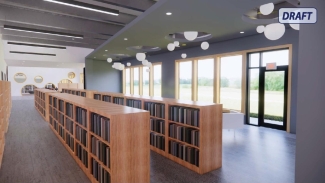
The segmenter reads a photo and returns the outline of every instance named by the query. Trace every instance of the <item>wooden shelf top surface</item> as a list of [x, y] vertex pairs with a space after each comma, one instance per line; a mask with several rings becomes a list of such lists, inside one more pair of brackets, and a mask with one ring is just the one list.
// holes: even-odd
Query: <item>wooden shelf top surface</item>
[[46, 89], [38, 88], [33, 90], [45, 93], [59, 93], [57, 91], [53, 90]]
[[96, 92], [96, 90], [86, 90], [82, 89], [68, 88], [62, 88], [62, 90], [69, 90], [74, 91], [87, 92]]
[[92, 99], [74, 95], [63, 93], [51, 93], [50, 95], [54, 97], [56, 97], [70, 103], [80, 107], [102, 115], [116, 115], [123, 114], [142, 113], [150, 113], [147, 111], [143, 110], [125, 106], [115, 104], [97, 100]]
[[124, 97], [137, 100], [148, 100], [153, 101], [159, 103], [165, 103], [171, 105], [188, 105], [188, 107], [195, 106], [200, 107], [218, 105], [223, 105], [210, 102], [189, 101], [185, 100], [174, 99], [170, 98], [154, 97], [146, 96], [134, 95], [117, 93], [109, 92], [95, 92], [94, 94], [108, 95], [115, 96]]

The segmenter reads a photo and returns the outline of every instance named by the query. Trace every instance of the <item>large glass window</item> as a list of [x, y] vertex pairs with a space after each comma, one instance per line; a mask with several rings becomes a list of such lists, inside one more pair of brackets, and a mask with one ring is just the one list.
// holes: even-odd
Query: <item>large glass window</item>
[[289, 63], [289, 50], [287, 49], [285, 50], [272, 51], [262, 52], [262, 66], [266, 66], [267, 63], [276, 63], [277, 66], [288, 65]]
[[139, 69], [140, 68], [136, 67], [134, 68], [133, 69], [133, 74], [134, 74], [133, 78], [134, 84], [133, 82], [134, 93], [132, 94], [136, 95], [139, 95]]
[[125, 75], [126, 78], [124, 79], [126, 79], [125, 84], [126, 82], [125, 90], [125, 94], [130, 94], [130, 68], [127, 68], [125, 71], [126, 74]]
[[183, 62], [179, 62], [179, 99], [190, 100], [192, 100], [192, 61], [187, 61]]
[[150, 92], [149, 87], [150, 83], [149, 82], [150, 74], [151, 73], [147, 72], [148, 67], [142, 67], [143, 77], [143, 82], [142, 80], [143, 84], [142, 83], [143, 87], [143, 93], [142, 95], [146, 96], [150, 96]]
[[214, 59], [210, 59], [198, 60], [198, 101], [202, 101], [213, 102], [214, 90]]
[[242, 55], [237, 55], [239, 56], [235, 56], [221, 57], [220, 80], [220, 103], [223, 104], [223, 108], [225, 108], [237, 110], [241, 110], [241, 105], [242, 99], [241, 101], [242, 89], [241, 87], [242, 83]]
[[153, 75], [154, 83], [153, 81], [154, 85], [154, 96], [161, 97], [161, 64], [156, 64], [158, 65], [153, 65]]

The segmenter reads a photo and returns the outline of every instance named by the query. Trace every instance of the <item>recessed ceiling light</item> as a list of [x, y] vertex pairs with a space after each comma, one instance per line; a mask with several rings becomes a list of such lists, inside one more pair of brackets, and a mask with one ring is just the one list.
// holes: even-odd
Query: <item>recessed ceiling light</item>
[[94, 58], [96, 58], [95, 56]]
[[244, 32], [239, 32], [242, 34], [244, 34]]
[[182, 44], [182, 46], [186, 46], [186, 44]]
[[172, 13], [171, 12], [167, 12], [166, 15], [172, 15]]
[[129, 39], [128, 38], [124, 38], [125, 41]]
[[105, 50], [106, 53], [108, 50]]

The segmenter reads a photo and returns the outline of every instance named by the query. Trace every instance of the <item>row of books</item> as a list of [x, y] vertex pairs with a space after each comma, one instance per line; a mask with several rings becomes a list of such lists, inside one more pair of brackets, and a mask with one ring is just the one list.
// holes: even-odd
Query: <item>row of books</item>
[[58, 116], [59, 112], [57, 110], [53, 109], [53, 115], [54, 119], [58, 120], [59, 118], [59, 114]]
[[58, 125], [56, 121], [54, 119], [53, 126], [56, 131], [58, 131]]
[[94, 99], [99, 100], [101, 100], [101, 95], [99, 94], [94, 94]]
[[57, 108], [57, 98], [55, 96], [53, 99], [53, 107], [56, 108]]
[[73, 119], [73, 105], [69, 103], [66, 103], [66, 115]]
[[59, 111], [63, 112], [64, 114], [64, 101], [63, 100], [59, 100]]
[[80, 96], [85, 97], [86, 97], [86, 92], [81, 92]]
[[93, 136], [91, 138], [91, 150], [92, 154], [93, 154], [105, 165], [109, 168], [110, 168], [110, 150], [109, 146], [108, 146], [104, 143]]
[[103, 101], [107, 102], [111, 102], [111, 96], [103, 95], [103, 99], [102, 97]]
[[124, 98], [114, 97], [113, 99], [113, 103], [121, 105], [124, 105]]
[[152, 132], [150, 134], [150, 145], [151, 145], [162, 150], [165, 150], [165, 137], [156, 133]]
[[194, 126], [199, 127], [199, 111], [198, 109], [188, 108], [177, 106], [171, 106], [169, 109], [169, 120], [186, 124]]
[[54, 126], [53, 125], [53, 119], [50, 115], [50, 125]]
[[165, 118], [165, 104], [162, 104], [150, 102], [145, 102], [144, 105], [144, 109], [149, 111], [151, 116], [153, 116], [161, 118]]
[[110, 142], [110, 120], [107, 118], [102, 116], [95, 113], [91, 113], [91, 123], [90, 130], [97, 135], [101, 137], [108, 142]]
[[142, 102], [138, 100], [128, 99], [126, 101], [126, 105], [130, 107], [141, 109], [142, 109], [141, 103]]
[[76, 143], [76, 156], [81, 160], [84, 165], [88, 168], [88, 153], [80, 144]]
[[169, 141], [169, 153], [177, 157], [194, 165], [199, 166], [199, 150], [195, 148], [186, 146], [186, 145], [173, 141]]
[[66, 140], [65, 138], [66, 143], [70, 148], [74, 153], [74, 140], [73, 136], [72, 136], [68, 133], [66, 131]]
[[63, 140], [65, 139], [64, 134], [65, 136], [65, 132], [63, 127], [61, 126], [59, 126], [58, 131], [59, 134]]
[[199, 130], [194, 129], [182, 126], [181, 126], [174, 124], [170, 124], [169, 127], [169, 136], [176, 139], [183, 141], [188, 143], [199, 147]]
[[87, 110], [84, 109], [79, 107], [76, 107], [76, 122], [82, 125], [87, 128]]
[[80, 96], [80, 91], [76, 91], [76, 95], [79, 96]]
[[67, 130], [68, 131], [73, 135], [74, 133], [74, 125], [73, 121], [68, 118], [66, 118], [66, 123], [65, 127]]
[[61, 125], [64, 126], [64, 115], [61, 113], [59, 113], [59, 119], [58, 120]]
[[100, 164], [94, 159], [92, 159], [92, 168], [91, 173], [96, 180], [100, 183], [108, 183], [112, 182], [110, 180], [110, 174], [103, 168], [101, 164]]
[[88, 142], [87, 131], [80, 127], [81, 126], [76, 125], [76, 136], [77, 140], [78, 140], [86, 147], [88, 147]]
[[166, 121], [157, 119], [151, 118], [150, 119], [150, 127], [151, 131], [153, 131], [163, 134], [165, 134], [165, 122]]

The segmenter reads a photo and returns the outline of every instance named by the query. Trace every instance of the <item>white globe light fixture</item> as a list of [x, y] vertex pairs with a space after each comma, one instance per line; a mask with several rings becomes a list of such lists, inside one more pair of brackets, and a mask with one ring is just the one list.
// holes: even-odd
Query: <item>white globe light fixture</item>
[[184, 36], [188, 41], [192, 41], [196, 39], [198, 35], [198, 32], [196, 31], [186, 31], [185, 33], [184, 31]]
[[201, 47], [203, 50], [207, 50], [209, 47], [209, 43], [207, 42], [203, 42], [201, 43]]
[[268, 15], [272, 13], [274, 9], [274, 4], [273, 3], [270, 3], [262, 5], [260, 7], [260, 12], [264, 15]]
[[181, 53], [181, 56], [184, 60], [187, 56], [187, 54], [183, 53], [182, 55]]
[[131, 63], [129, 62], [128, 61], [127, 66], [131, 66]]
[[300, 30], [300, 24], [289, 24], [292, 28], [296, 30]]
[[150, 62], [148, 62], [147, 65], [148, 67], [152, 67], [152, 63]]
[[145, 60], [146, 56], [145, 53], [137, 53], [136, 55], [136, 59], [139, 61], [141, 61]]
[[265, 27], [264, 33], [267, 39], [272, 40], [277, 40], [279, 39], [284, 35], [285, 31], [285, 26], [284, 24], [276, 23], [272, 23], [274, 24], [270, 24]]
[[112, 58], [107, 58], [107, 62], [110, 63], [113, 61]]
[[174, 43], [175, 47], [179, 47], [180, 44], [179, 41], [174, 41]]
[[258, 33], [263, 33], [265, 29], [265, 26], [261, 25], [256, 28], [258, 29], [256, 29]]
[[143, 59], [142, 64], [146, 66], [148, 64], [148, 60], [144, 60]]
[[167, 46], [167, 48], [169, 51], [173, 51], [175, 49], [175, 45], [173, 43], [169, 43]]

